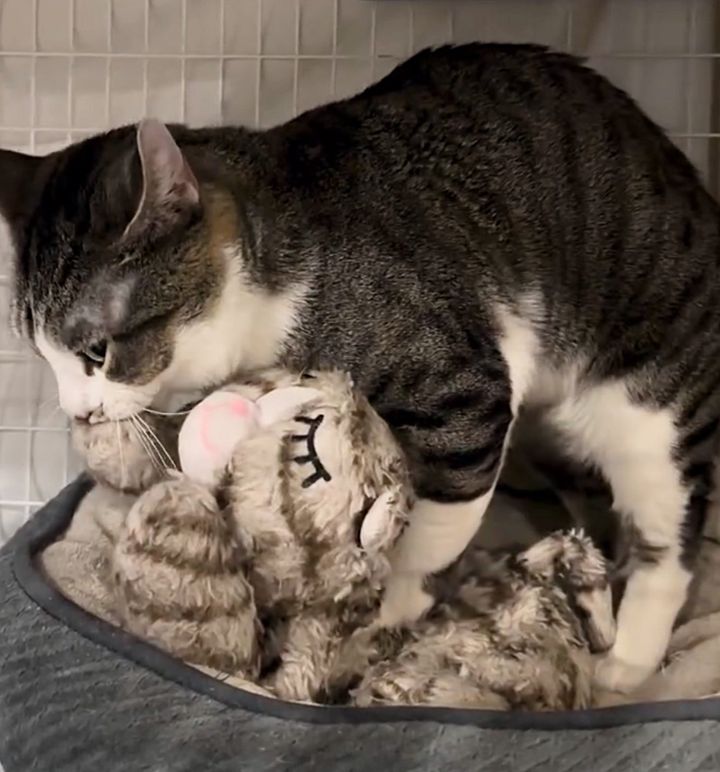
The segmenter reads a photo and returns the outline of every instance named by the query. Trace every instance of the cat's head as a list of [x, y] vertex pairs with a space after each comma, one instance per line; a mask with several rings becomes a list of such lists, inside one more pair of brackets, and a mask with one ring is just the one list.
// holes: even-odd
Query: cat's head
[[61, 407], [74, 417], [102, 416], [115, 419], [132, 415], [174, 391], [200, 389], [226, 379], [236, 368], [269, 366], [284, 333], [293, 323], [292, 293], [274, 294], [251, 282], [243, 264], [247, 239], [230, 188], [218, 181], [217, 164], [207, 146], [182, 126], [170, 130], [158, 121], [148, 120], [85, 140], [42, 159], [0, 150], [0, 251], [8, 251], [14, 271], [13, 326], [48, 361], [57, 377]]

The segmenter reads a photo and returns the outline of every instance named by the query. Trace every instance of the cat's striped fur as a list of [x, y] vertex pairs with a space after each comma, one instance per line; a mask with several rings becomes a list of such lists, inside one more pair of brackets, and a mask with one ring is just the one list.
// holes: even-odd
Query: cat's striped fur
[[629, 688], [648, 674], [660, 660], [690, 577], [684, 558], [687, 519], [697, 489], [703, 491], [720, 412], [720, 211], [686, 158], [626, 95], [574, 58], [532, 46], [470, 45], [421, 52], [357, 97], [321, 107], [267, 132], [223, 127], [195, 131], [148, 122], [97, 136], [40, 161], [6, 153], [0, 156], [0, 208], [11, 227], [16, 254], [16, 321], [54, 366], [68, 411], [122, 418], [171, 390], [220, 380], [242, 366], [259, 367], [278, 361], [296, 368], [335, 366], [350, 371], [404, 446], [419, 500], [400, 548], [386, 602], [388, 614], [417, 613], [427, 601], [420, 590], [421, 576], [444, 566], [461, 551], [478, 526], [495, 484], [513, 421], [523, 406], [542, 410], [575, 458], [599, 469], [612, 488], [616, 508], [653, 552], [632, 574], [619, 613], [618, 638], [598, 677], [607, 686]]

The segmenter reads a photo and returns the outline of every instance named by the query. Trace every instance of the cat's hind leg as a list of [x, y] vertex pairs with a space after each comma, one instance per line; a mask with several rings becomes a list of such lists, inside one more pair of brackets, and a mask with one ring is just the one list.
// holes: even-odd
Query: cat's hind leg
[[665, 654], [674, 622], [685, 601], [691, 573], [685, 559], [685, 533], [691, 511], [692, 484], [687, 473], [687, 461], [683, 456], [683, 436], [676, 413], [671, 408], [656, 408], [633, 400], [623, 381], [612, 381], [589, 388], [564, 401], [550, 412], [550, 418], [568, 439], [574, 452], [597, 466], [611, 486], [615, 509], [631, 530], [636, 543], [636, 563], [629, 577], [618, 613], [616, 640], [608, 655], [599, 662], [595, 678], [599, 687], [615, 691], [629, 691], [645, 680], [659, 665]]

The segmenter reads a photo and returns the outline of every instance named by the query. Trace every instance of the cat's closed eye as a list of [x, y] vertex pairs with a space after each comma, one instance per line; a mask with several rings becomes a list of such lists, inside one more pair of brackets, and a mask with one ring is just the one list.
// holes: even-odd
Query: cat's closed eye
[[102, 367], [105, 362], [107, 354], [107, 340], [100, 340], [86, 347], [77, 353], [85, 364], [93, 368]]

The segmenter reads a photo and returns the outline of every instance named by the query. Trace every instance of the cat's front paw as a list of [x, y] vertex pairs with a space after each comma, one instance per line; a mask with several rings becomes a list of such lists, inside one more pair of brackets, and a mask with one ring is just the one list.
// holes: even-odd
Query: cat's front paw
[[107, 421], [93, 424], [82, 421], [73, 421], [71, 429], [72, 438], [75, 449], [84, 460], [87, 469], [95, 479], [113, 488], [130, 493], [140, 493], [165, 476], [166, 468], [176, 465], [176, 441], [159, 425], [149, 424], [142, 429], [131, 420]]
[[594, 685], [597, 690], [625, 694], [632, 692], [651, 676], [654, 671], [654, 666], [645, 662], [631, 662], [620, 655], [612, 648], [608, 654], [598, 659], [596, 663], [594, 675]]

